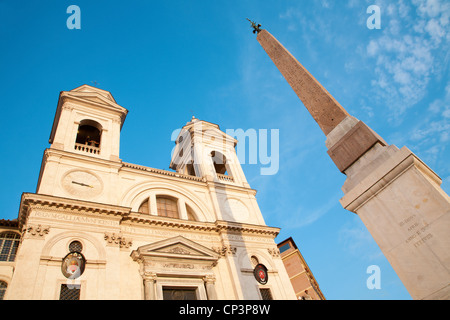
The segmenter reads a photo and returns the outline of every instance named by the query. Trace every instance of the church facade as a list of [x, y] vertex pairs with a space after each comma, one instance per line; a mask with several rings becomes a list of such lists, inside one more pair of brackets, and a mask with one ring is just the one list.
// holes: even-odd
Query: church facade
[[116, 103], [110, 92], [84, 85], [70, 91], [61, 91], [49, 142], [50, 146], [44, 153], [36, 193], [23, 193], [21, 200], [17, 221], [0, 221], [0, 234], [3, 258], [0, 262], [0, 293], [4, 299], [141, 299], [153, 300], [172, 299], [223, 300], [297, 299], [274, 239], [280, 230], [266, 225], [256, 199], [256, 191], [250, 187], [239, 163], [235, 150], [237, 141], [220, 130], [218, 125], [193, 118], [182, 129], [177, 139], [170, 166], [173, 172], [124, 162], [120, 157], [120, 133], [128, 111]]

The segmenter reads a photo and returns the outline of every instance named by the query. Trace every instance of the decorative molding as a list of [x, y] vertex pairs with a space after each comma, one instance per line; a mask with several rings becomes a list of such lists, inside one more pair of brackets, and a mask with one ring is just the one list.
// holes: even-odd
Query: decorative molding
[[279, 258], [280, 257], [280, 253], [279, 249], [275, 247], [276, 248], [268, 248], [267, 250], [270, 255], [275, 258]]
[[150, 172], [158, 174], [170, 176], [194, 181], [202, 182], [206, 182], [207, 181], [203, 178], [195, 176], [183, 174], [177, 172], [173, 172], [144, 166], [128, 163], [122, 162], [123, 168], [129, 168], [144, 171]]
[[142, 276], [142, 277], [145, 281], [156, 282], [158, 277], [156, 273], [155, 272], [151, 272], [145, 271], [141, 274]]
[[202, 278], [205, 284], [215, 284], [216, 279], [215, 275], [211, 274], [213, 275], [207, 275]]
[[215, 223], [218, 232], [230, 232], [236, 233], [241, 235], [246, 234], [255, 234], [271, 236], [274, 238], [279, 234], [280, 229], [278, 228], [265, 226], [248, 224], [231, 222], [232, 221], [227, 221], [217, 220]]
[[66, 110], [70, 111], [74, 110], [75, 107], [73, 107], [75, 106], [69, 103], [64, 103], [61, 107], [62, 110]]
[[184, 255], [191, 255], [192, 253], [192, 252], [181, 246], [177, 246], [169, 248], [168, 248], [164, 250], [161, 250], [158, 252], [169, 253]]
[[216, 252], [200, 244], [180, 236], [175, 237], [141, 246], [131, 252], [131, 258], [139, 263], [142, 277], [145, 279], [147, 274], [155, 273], [158, 276], [176, 276], [174, 275], [183, 276], [188, 272], [190, 276], [200, 278], [205, 277], [211, 274], [211, 270], [217, 265], [217, 261], [221, 256]]
[[32, 235], [30, 236], [38, 238], [42, 238], [47, 234], [48, 234], [50, 230], [50, 226], [43, 226], [39, 224], [40, 225], [29, 225], [23, 228], [22, 232], [24, 237], [27, 234]]
[[221, 247], [214, 247], [213, 250], [217, 253], [222, 256], [235, 255], [237, 250], [237, 248], [230, 245], [224, 245]]
[[106, 252], [104, 246], [104, 244], [99, 241], [97, 237], [87, 232], [73, 231], [65, 231], [60, 233], [53, 236], [45, 242], [41, 252], [41, 256], [51, 256], [52, 249], [58, 242], [63, 241], [68, 244], [75, 239], [77, 239], [85, 243], [85, 239], [89, 242], [94, 246], [97, 256], [89, 256], [86, 263], [90, 263], [92, 260], [90, 259], [97, 259], [100, 261], [107, 261]]
[[215, 222], [205, 222], [193, 221], [178, 219], [174, 219], [144, 214], [135, 213], [131, 212], [130, 214], [123, 217], [121, 222], [125, 221], [152, 226], [165, 227], [176, 230], [183, 229], [181, 230], [186, 230], [215, 232], [221, 234], [240, 235], [238, 236], [251, 235], [267, 236], [273, 238], [277, 236], [280, 230], [280, 228], [264, 226], [239, 223], [218, 220]]
[[84, 213], [123, 217], [130, 213], [131, 208], [91, 202], [81, 200], [62, 198], [53, 196], [29, 193], [23, 193], [21, 201], [21, 205], [19, 211], [19, 227], [25, 225], [30, 211], [32, 209], [42, 209], [62, 212], [67, 213], [83, 214]]
[[86, 215], [107, 217], [116, 224], [122, 225], [125, 221], [126, 225], [141, 224], [151, 227], [161, 227], [181, 231], [191, 231], [215, 233], [219, 235], [227, 235], [227, 237], [252, 236], [274, 238], [279, 234], [280, 228], [261, 225], [257, 225], [218, 220], [214, 222], [207, 222], [183, 220], [136, 213], [131, 211], [132, 208], [92, 202], [31, 193], [24, 193], [22, 196], [18, 220], [20, 229], [26, 225], [31, 210], [42, 209], [46, 211], [54, 211], [67, 214], [72, 214], [76, 216]]
[[118, 233], [117, 235], [114, 233], [105, 233], [104, 239], [107, 241], [107, 244], [114, 245], [119, 245], [120, 248], [128, 248], [132, 246], [132, 240], [130, 239], [125, 238], [121, 233]]

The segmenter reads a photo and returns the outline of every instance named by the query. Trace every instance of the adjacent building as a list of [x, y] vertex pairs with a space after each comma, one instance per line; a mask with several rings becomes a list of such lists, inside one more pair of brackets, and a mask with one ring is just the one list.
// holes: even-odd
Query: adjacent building
[[281, 256], [298, 300], [325, 300], [325, 297], [319, 287], [318, 283], [300, 251], [292, 238], [288, 238], [278, 244]]

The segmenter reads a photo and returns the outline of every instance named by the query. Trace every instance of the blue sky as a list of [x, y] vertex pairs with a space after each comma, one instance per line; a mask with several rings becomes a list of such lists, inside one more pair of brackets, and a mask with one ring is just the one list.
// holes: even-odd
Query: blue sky
[[[168, 170], [172, 148], [171, 133], [190, 120], [191, 116], [219, 124], [222, 130], [231, 129], [279, 130], [279, 172], [267, 177], [259, 173], [264, 164], [242, 164], [251, 187], [258, 190], [257, 199], [267, 224], [282, 228], [277, 242], [293, 236], [327, 299], [410, 299], [409, 294], [358, 217], [340, 207], [341, 189], [345, 179], [327, 155], [323, 133], [255, 39], [245, 18], [255, 20], [276, 37], [328, 90], [350, 114], [365, 122], [389, 143], [410, 148], [443, 179], [442, 187], [448, 194], [450, 187], [450, 133], [449, 28], [450, 4], [444, 0], [380, 1], [334, 0], [182, 1], [62, 1], [22, 1], [0, 0], [0, 90], [2, 118], [0, 149], [3, 167], [1, 191], [2, 211], [0, 218], [16, 219], [22, 192], [35, 192], [43, 151], [47, 146], [59, 92], [73, 89], [83, 84], [95, 85], [112, 93], [118, 103], [130, 111], [121, 133], [121, 158], [127, 162]], [[73, 3], [81, 8], [81, 30], [68, 30], [66, 8]], [[381, 290], [369, 290], [366, 285], [369, 265], [379, 265], [381, 272]], [[367, 7], [374, 4], [381, 8], [381, 30], [367, 28]]]

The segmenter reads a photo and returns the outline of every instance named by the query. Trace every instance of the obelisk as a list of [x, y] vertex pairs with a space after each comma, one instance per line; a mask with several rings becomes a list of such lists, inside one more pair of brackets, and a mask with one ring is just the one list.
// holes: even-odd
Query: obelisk
[[358, 214], [413, 298], [414, 299], [450, 299], [450, 199], [440, 186], [442, 181], [433, 171], [406, 147], [400, 149], [393, 145], [389, 145], [377, 134], [365, 124], [349, 114], [330, 94], [269, 32], [252, 22], [258, 41], [277, 67], [324, 133], [329, 155], [338, 168], [347, 178], [342, 188], [344, 196], [340, 201], [344, 208]]

